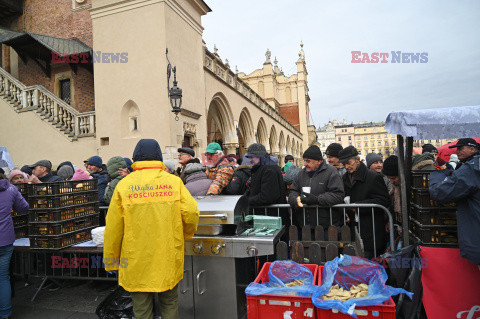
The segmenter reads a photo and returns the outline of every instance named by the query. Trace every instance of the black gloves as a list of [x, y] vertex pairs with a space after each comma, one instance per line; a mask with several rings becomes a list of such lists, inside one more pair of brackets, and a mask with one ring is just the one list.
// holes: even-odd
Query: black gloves
[[318, 200], [317, 196], [314, 195], [309, 193], [302, 192], [301, 195], [301, 202], [305, 205], [318, 205]]

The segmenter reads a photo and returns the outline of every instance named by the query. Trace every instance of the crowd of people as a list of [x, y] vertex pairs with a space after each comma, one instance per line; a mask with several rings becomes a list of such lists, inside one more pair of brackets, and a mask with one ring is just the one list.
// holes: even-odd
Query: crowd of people
[[[70, 161], [63, 162], [53, 171], [51, 161], [44, 160], [12, 170], [7, 178], [0, 170], [0, 288], [1, 294], [0, 317], [8, 317], [11, 307], [3, 301], [9, 299], [4, 293], [14, 238], [11, 210], [24, 214], [28, 209], [28, 205], [13, 185], [24, 183], [48, 183], [72, 180], [98, 179], [98, 201], [101, 206], [109, 206], [105, 236], [105, 257], [114, 259], [127, 254], [132, 261], [139, 257], [134, 251], [150, 250], [147, 236], [138, 236], [143, 231], [134, 223], [127, 227], [124, 209], [131, 210], [155, 233], [173, 246], [164, 249], [179, 250], [177, 229], [182, 229], [183, 239], [194, 235], [198, 221], [198, 212], [192, 196], [245, 195], [251, 207], [289, 203], [292, 208], [291, 220], [287, 210], [280, 210], [283, 224], [322, 226], [326, 232], [332, 224], [339, 229], [345, 222], [352, 226], [360, 224], [360, 234], [363, 239], [366, 257], [371, 258], [384, 252], [388, 247], [388, 220], [381, 209], [364, 208], [345, 210], [328, 208], [337, 204], [377, 204], [385, 207], [395, 214], [402, 214], [398, 157], [393, 155], [384, 160], [379, 154], [369, 153], [364, 162], [355, 147], [333, 143], [326, 148], [326, 161], [317, 145], [310, 146], [302, 155], [302, 167], [296, 165], [292, 155], [285, 156], [285, 166], [279, 167], [277, 158], [268, 154], [264, 145], [257, 143], [250, 144], [244, 157], [233, 154], [225, 154], [219, 142], [210, 143], [199, 158], [191, 147], [178, 148], [178, 168], [174, 161], [164, 160], [158, 143], [153, 140], [140, 140], [131, 159], [118, 156], [113, 157], [104, 164], [103, 159], [95, 155], [84, 161], [84, 168], [76, 168]], [[430, 144], [423, 145], [422, 154], [413, 155], [413, 170], [438, 170], [440, 175], [432, 175], [431, 190], [433, 199], [440, 202], [459, 201], [458, 225], [468, 230], [459, 236], [463, 256], [476, 263], [480, 263], [479, 240], [473, 238], [480, 227], [480, 182], [478, 162], [472, 160], [479, 152], [480, 146], [472, 139], [459, 139], [455, 146], [457, 150], [448, 163], [438, 157], [438, 150]], [[135, 266], [129, 266], [130, 277], [120, 277], [121, 284], [130, 291], [170, 292], [164, 295], [165, 300], [171, 299], [181, 275], [172, 270], [177, 276], [156, 275], [146, 280], [134, 276]], [[158, 196], [158, 192], [139, 196], [142, 201], [136, 209], [129, 186], [133, 183], [154, 185], [170, 191], [161, 193], [168, 197], [161, 206], [153, 206], [147, 196]], [[139, 313], [138, 304], [151, 304], [151, 295], [139, 294], [131, 295]], [[180, 260], [174, 259], [151, 260], [152, 264], [165, 263], [166, 268]], [[149, 210], [162, 210], [163, 221], [158, 220], [158, 214], [149, 214]], [[136, 267], [146, 267], [145, 262], [139, 262]], [[125, 240], [127, 237], [132, 241], [130, 247]], [[171, 308], [166, 300], [165, 310]], [[139, 285], [148, 290], [137, 290]], [[152, 228], [160, 225], [161, 231]], [[168, 201], [178, 203], [172, 206]], [[157, 249], [161, 244], [151, 246]]]

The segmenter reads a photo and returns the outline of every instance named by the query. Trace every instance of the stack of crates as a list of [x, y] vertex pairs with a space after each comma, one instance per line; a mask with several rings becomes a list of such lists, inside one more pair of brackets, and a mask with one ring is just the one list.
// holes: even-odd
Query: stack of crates
[[410, 225], [414, 238], [421, 242], [424, 246], [451, 247], [456, 247], [458, 244], [457, 232], [456, 209], [456, 204], [441, 204], [432, 200], [430, 197], [429, 189], [430, 173], [433, 171], [412, 171], [412, 187]]
[[[28, 216], [27, 214], [23, 214], [21, 215], [14, 211], [12, 211], [12, 218], [14, 226], [15, 235], [16, 239], [21, 238], [27, 237], [28, 235]], [[29, 184], [24, 183], [15, 185], [19, 191], [28, 203], [28, 196], [27, 185]]]
[[32, 184], [28, 185], [28, 195], [30, 208], [29, 215], [29, 231], [30, 245], [31, 249], [61, 249], [91, 240], [91, 230], [99, 225], [98, 181], [95, 178], [90, 180], [76, 181], [67, 181], [54, 183]]

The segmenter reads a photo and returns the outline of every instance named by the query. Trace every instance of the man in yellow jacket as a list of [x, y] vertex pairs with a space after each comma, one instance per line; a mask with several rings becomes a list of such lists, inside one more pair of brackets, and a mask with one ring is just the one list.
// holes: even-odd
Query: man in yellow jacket
[[133, 173], [129, 174], [118, 183], [113, 194], [107, 215], [104, 237], [104, 262], [106, 270], [119, 270], [119, 284], [126, 290], [131, 292], [135, 319], [153, 319], [153, 293], [159, 293], [162, 319], [178, 318], [178, 303], [177, 284], [183, 278], [184, 262], [184, 238], [192, 238], [197, 229], [199, 214], [197, 203], [179, 178], [166, 172], [160, 147], [156, 141], [151, 139], [143, 139], [138, 142], [133, 155]]

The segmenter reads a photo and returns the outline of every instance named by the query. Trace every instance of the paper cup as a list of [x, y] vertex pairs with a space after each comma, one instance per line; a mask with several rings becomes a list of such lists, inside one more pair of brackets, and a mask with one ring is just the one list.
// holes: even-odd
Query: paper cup
[[306, 193], [310, 193], [311, 191], [311, 187], [302, 187], [302, 192]]

